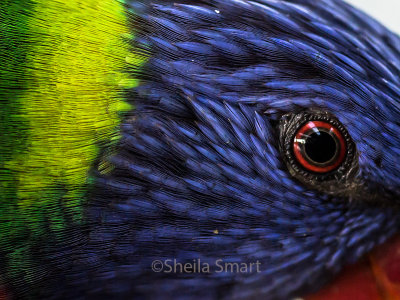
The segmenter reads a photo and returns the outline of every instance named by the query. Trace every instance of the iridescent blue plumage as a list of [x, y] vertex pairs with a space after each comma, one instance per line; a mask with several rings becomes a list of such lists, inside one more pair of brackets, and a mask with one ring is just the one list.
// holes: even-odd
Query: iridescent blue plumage
[[[137, 46], [152, 50], [153, 55], [142, 75], [142, 85], [132, 91], [130, 96], [136, 108], [125, 120], [121, 128], [123, 138], [110, 162], [115, 168], [109, 175], [98, 175], [97, 184], [87, 208], [88, 227], [84, 242], [67, 251], [72, 262], [62, 276], [59, 292], [63, 295], [76, 296], [83, 293], [89, 297], [116, 295], [122, 298], [133, 297], [172, 299], [186, 298], [245, 298], [286, 299], [318, 289], [345, 265], [354, 261], [399, 230], [398, 207], [400, 186], [400, 122], [399, 80], [400, 64], [400, 39], [377, 22], [342, 1], [204, 0], [189, 4], [183, 1], [135, 4], [143, 28], [137, 39]], [[346, 188], [346, 197], [333, 193], [325, 193], [303, 185], [291, 176], [282, 160], [278, 142], [280, 117], [286, 113], [306, 110], [311, 108], [327, 111], [335, 115], [348, 130], [359, 152], [359, 169], [353, 184]], [[213, 265], [218, 258], [230, 262], [261, 262], [261, 273], [164, 274], [151, 271], [151, 262], [155, 260], [176, 259], [181, 262], [197, 260]]]

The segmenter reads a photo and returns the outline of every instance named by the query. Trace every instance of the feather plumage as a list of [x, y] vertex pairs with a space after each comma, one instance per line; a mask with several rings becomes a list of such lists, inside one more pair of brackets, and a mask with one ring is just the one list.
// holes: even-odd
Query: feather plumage
[[[142, 83], [127, 90], [126, 101], [135, 106], [122, 119], [119, 139], [109, 155], [92, 163], [93, 187], [87, 194], [87, 200], [78, 207], [84, 214], [83, 223], [70, 225], [62, 229], [63, 240], [48, 234], [42, 243], [31, 244], [36, 250], [32, 255], [43, 267], [31, 270], [29, 265], [25, 265], [32, 275], [42, 277], [31, 282], [24, 275], [18, 281], [7, 272], [5, 281], [20, 295], [44, 298], [99, 297], [142, 298], [252, 298], [285, 299], [318, 289], [345, 265], [355, 261], [399, 230], [397, 202], [400, 180], [399, 168], [394, 167], [399, 159], [399, 101], [400, 39], [374, 20], [341, 1], [204, 0], [200, 1], [127, 2], [124, 7], [137, 13], [132, 22], [134, 53], [148, 53], [150, 57], [140, 72], [137, 67], [142, 62], [124, 52], [117, 57], [134, 64], [126, 69]], [[319, 109], [334, 114], [348, 130], [358, 150], [359, 158], [355, 184], [348, 186], [346, 196], [314, 189], [300, 183], [288, 171], [279, 148], [279, 119], [286, 113], [303, 111], [308, 109]], [[156, 273], [150, 269], [153, 260], [175, 260], [182, 263], [200, 260], [214, 267], [211, 273]], [[219, 259], [228, 262], [250, 263], [256, 261], [261, 263], [260, 273], [215, 272], [215, 263]], [[92, 97], [92, 93], [83, 88], [80, 94]], [[88, 118], [88, 111], [83, 108], [83, 122]], [[101, 116], [106, 123], [116, 119]], [[85, 142], [93, 146], [93, 139], [85, 138]], [[100, 36], [94, 36], [96, 42], [104, 42]], [[1, 262], [6, 265], [10, 260], [5, 256]], [[29, 284], [29, 292], [22, 285]], [[36, 171], [47, 170], [41, 166]]]

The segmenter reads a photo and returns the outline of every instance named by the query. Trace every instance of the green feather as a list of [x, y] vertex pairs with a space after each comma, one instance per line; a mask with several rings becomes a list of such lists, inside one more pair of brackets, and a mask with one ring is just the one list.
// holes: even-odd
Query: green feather
[[[67, 217], [77, 223], [82, 222], [82, 212], [86, 192], [90, 183], [89, 172], [100, 151], [100, 145], [110, 146], [119, 138], [118, 129], [122, 112], [132, 109], [124, 100], [124, 91], [137, 85], [138, 81], [126, 72], [128, 67], [139, 68], [145, 60], [145, 56], [136, 54], [125, 37], [132, 35], [129, 25], [129, 15], [122, 2], [115, 0], [62, 0], [56, 1], [48, 0], [26, 1], [2, 1], [0, 5], [1, 30], [0, 45], [0, 132], [1, 136], [0, 153], [0, 248], [8, 254], [9, 269], [15, 269], [19, 276], [29, 261], [31, 245], [37, 241], [46, 239], [49, 229], [55, 237], [62, 239]], [[30, 276], [28, 271], [23, 277]]]

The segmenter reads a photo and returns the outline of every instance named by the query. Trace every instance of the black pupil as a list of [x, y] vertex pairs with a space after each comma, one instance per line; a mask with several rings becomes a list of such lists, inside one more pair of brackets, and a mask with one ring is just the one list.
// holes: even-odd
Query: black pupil
[[328, 133], [321, 131], [315, 132], [308, 136], [306, 140], [305, 146], [305, 150], [308, 157], [315, 162], [320, 163], [325, 163], [332, 159], [336, 152], [336, 144], [334, 138]]

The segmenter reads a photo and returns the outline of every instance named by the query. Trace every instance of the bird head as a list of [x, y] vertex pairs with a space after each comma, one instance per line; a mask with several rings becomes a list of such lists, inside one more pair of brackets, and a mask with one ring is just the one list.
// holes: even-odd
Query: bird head
[[[140, 80], [140, 85], [126, 89], [126, 100], [134, 106], [123, 118], [120, 128], [121, 139], [115, 144], [110, 155], [100, 156], [91, 170], [94, 180], [84, 206], [84, 225], [74, 228], [71, 235], [85, 241], [66, 248], [71, 237], [51, 248], [49, 257], [63, 267], [69, 259], [67, 272], [61, 266], [60, 292], [75, 295], [80, 293], [109, 295], [170, 297], [196, 291], [195, 297], [250, 299], [263, 296], [272, 299], [285, 299], [316, 290], [326, 283], [346, 265], [354, 262], [399, 231], [398, 202], [400, 190], [400, 170], [396, 164], [400, 159], [400, 106], [399, 97], [400, 39], [374, 20], [342, 1], [273, 1], [216, 0], [212, 1], [138, 2], [126, 3], [127, 9], [134, 11], [132, 26], [135, 30], [134, 51], [148, 56], [146, 64], [139, 69], [136, 65], [127, 70]], [[197, 263], [208, 270], [193, 272], [156, 272], [150, 268], [154, 261], [177, 263]], [[240, 272], [219, 269], [218, 262], [246, 266], [254, 262], [257, 268]]]
[[[274, 1], [205, 1], [195, 5], [181, 3], [169, 4], [156, 4], [145, 10], [143, 35], [139, 35], [138, 41], [153, 51], [146, 69], [149, 75], [134, 95], [137, 106], [123, 131], [123, 150], [113, 160], [120, 181], [140, 182], [139, 198], [151, 206], [151, 210], [137, 208], [145, 225], [142, 233], [131, 242], [146, 251], [148, 260], [175, 258], [184, 262], [199, 258], [210, 263], [220, 258], [230, 262], [261, 262], [260, 272], [242, 274], [214, 273], [184, 281], [177, 275], [152, 281], [144, 287], [152, 289], [165, 283], [180, 289], [195, 282], [203, 293], [244, 298], [259, 295], [280, 298], [319, 287], [346, 264], [353, 262], [398, 230], [397, 209], [400, 174], [395, 162], [399, 160], [399, 139], [395, 133], [399, 130], [398, 49], [398, 38], [375, 21], [343, 2], [337, 1], [310, 2]], [[143, 270], [150, 261], [141, 257]], [[317, 157], [319, 152], [329, 157]]]

